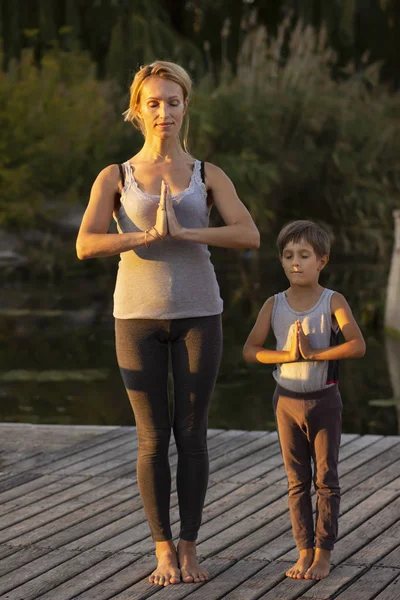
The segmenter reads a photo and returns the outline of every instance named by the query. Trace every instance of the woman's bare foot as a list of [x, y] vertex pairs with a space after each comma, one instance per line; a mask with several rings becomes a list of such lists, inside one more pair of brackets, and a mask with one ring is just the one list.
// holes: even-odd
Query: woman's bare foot
[[177, 557], [176, 549], [172, 541], [168, 541], [164, 542], [156, 542], [156, 556], [158, 560], [158, 566], [150, 576], [148, 582], [163, 586], [167, 586], [171, 584], [178, 584], [181, 580]]
[[304, 578], [306, 573], [312, 565], [314, 558], [314, 548], [307, 548], [299, 551], [300, 555], [298, 560], [295, 565], [286, 572], [286, 576], [293, 578], [300, 579]]
[[196, 549], [196, 543], [183, 540], [179, 540], [177, 550], [178, 558], [182, 579], [186, 583], [196, 583], [208, 580], [208, 572], [204, 568], [200, 566], [197, 560]]
[[320, 580], [328, 576], [330, 572], [330, 560], [331, 552], [320, 548], [316, 548], [315, 553], [314, 560], [312, 564], [305, 574], [305, 579], [309, 579]]

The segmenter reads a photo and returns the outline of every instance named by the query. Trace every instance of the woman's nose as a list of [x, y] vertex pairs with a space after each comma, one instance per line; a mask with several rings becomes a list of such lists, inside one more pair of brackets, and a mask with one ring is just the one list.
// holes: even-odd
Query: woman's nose
[[165, 118], [168, 114], [168, 110], [167, 105], [161, 102], [159, 110], [160, 116], [163, 116]]

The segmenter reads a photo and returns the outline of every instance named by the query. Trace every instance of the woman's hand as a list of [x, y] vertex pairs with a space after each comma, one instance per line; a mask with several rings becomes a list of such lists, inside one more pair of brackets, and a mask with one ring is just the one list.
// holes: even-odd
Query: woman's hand
[[292, 338], [291, 347], [289, 351], [289, 362], [294, 362], [298, 361], [300, 357], [299, 342], [299, 337], [298, 322], [297, 320], [293, 327], [293, 334]]
[[175, 211], [173, 207], [171, 193], [169, 185], [167, 182], [162, 182], [164, 183], [165, 197], [165, 204], [166, 208], [167, 222], [168, 232], [170, 236], [176, 239], [180, 239], [184, 235], [185, 229], [179, 223], [176, 217]]
[[[156, 222], [154, 227], [161, 238], [165, 238], [168, 234], [167, 212], [166, 209], [166, 190], [164, 180], [161, 185], [161, 189], [160, 202], [157, 210], [156, 217]], [[150, 233], [154, 233], [151, 231], [150, 229]]]

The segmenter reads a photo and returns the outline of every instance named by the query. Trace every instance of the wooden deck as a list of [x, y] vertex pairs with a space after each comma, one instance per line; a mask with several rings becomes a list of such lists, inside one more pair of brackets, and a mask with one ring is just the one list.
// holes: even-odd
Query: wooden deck
[[[210, 571], [211, 580], [204, 584], [182, 584], [161, 588], [147, 583], [147, 577], [156, 563], [135, 479], [136, 428], [48, 426], [0, 424], [0, 598], [10, 600], [141, 600], [152, 597], [156, 600], [217, 600], [221, 599], [238, 600], [328, 600], [400, 600], [400, 437], [343, 435], [340, 468], [343, 497], [340, 524], [340, 537], [333, 555], [334, 567], [330, 576], [321, 582], [298, 581], [285, 578], [285, 571], [296, 557], [287, 508], [286, 485], [276, 433], [209, 430], [209, 441], [211, 465], [210, 481], [198, 547], [199, 553]], [[171, 516], [176, 533], [178, 518], [176, 492], [172, 493]], [[176, 465], [176, 450], [171, 444], [171, 464]]]

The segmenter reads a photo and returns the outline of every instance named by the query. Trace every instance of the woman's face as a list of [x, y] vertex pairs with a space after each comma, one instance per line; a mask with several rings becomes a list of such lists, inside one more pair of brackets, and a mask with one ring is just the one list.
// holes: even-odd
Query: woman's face
[[139, 113], [142, 118], [145, 129], [146, 135], [153, 135], [163, 139], [177, 136], [181, 127], [187, 104], [184, 100], [182, 87], [176, 82], [153, 75], [147, 78], [142, 88], [140, 98]]

